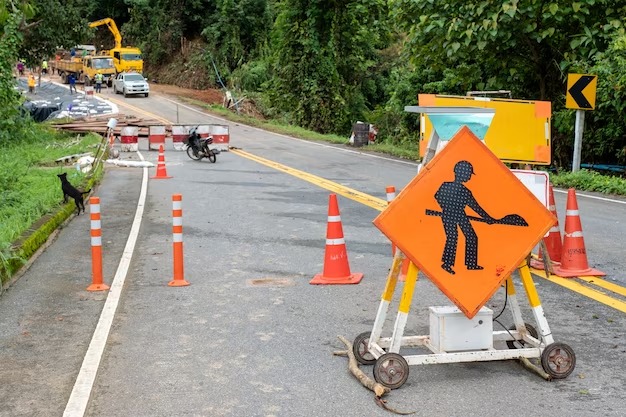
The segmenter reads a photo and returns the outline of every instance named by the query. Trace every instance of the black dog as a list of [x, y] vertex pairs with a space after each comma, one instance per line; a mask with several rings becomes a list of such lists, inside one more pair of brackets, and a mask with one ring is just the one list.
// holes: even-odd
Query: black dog
[[66, 204], [68, 200], [68, 196], [74, 199], [77, 209], [77, 214], [80, 214], [81, 208], [83, 212], [85, 211], [83, 195], [87, 194], [92, 190], [81, 191], [72, 186], [67, 179], [67, 173], [63, 173], [61, 174], [57, 174], [60, 180], [62, 185], [62, 189], [64, 196], [64, 201]]

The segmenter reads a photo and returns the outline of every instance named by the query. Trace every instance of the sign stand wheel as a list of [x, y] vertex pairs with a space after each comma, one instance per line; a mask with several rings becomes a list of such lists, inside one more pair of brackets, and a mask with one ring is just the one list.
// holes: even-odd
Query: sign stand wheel
[[371, 332], [365, 332], [358, 335], [355, 339], [353, 343], [353, 351], [355, 358], [360, 364], [365, 365], [372, 365], [376, 362], [376, 358], [369, 352], [368, 347], [369, 339], [371, 335]]
[[[526, 342], [523, 340], [516, 340], [512, 341], [506, 341], [506, 343], [509, 349], [517, 349], [521, 344], [521, 348], [525, 348]], [[529, 335], [536, 339], [539, 339], [538, 333], [534, 326], [533, 326], [528, 323], [524, 323], [525, 326]], [[512, 325], [509, 329], [510, 330], [516, 330], [516, 326]]]
[[572, 348], [568, 344], [557, 342], [549, 345], [544, 349], [541, 355], [541, 364], [546, 373], [547, 373], [555, 379], [564, 379], [572, 373], [575, 367], [576, 361], [576, 357]]
[[396, 389], [402, 386], [407, 380], [409, 372], [409, 367], [407, 362], [402, 355], [395, 353], [385, 353], [376, 360], [373, 370], [374, 379], [382, 385], [391, 389]]

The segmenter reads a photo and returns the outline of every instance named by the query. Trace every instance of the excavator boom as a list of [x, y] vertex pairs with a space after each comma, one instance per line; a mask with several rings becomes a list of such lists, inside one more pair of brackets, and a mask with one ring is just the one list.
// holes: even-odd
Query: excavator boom
[[89, 23], [89, 27], [97, 27], [102, 25], [106, 25], [113, 35], [115, 42], [115, 48], [122, 48], [122, 38], [120, 33], [113, 19], [109, 18], [106, 18], [95, 21]]

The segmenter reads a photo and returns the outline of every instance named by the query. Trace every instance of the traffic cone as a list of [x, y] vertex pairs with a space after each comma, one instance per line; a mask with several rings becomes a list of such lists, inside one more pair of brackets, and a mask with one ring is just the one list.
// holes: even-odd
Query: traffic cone
[[568, 189], [568, 196], [566, 210], [566, 216], [564, 236], [561, 258], [561, 265], [554, 270], [554, 274], [563, 277], [574, 277], [584, 275], [607, 275], [598, 270], [589, 267], [586, 252], [577, 202], [574, 188]]
[[164, 150], [162, 143], [159, 148], [158, 161], [156, 175], [150, 178], [155, 179], [168, 179], [173, 177], [167, 175], [165, 163]]
[[328, 218], [326, 238], [326, 243], [323, 273], [315, 275], [309, 284], [358, 284], [363, 277], [363, 273], [351, 273], [350, 270], [342, 226], [337, 200], [336, 194], [330, 194], [329, 201]]
[[[556, 222], [550, 230], [547, 237], [543, 239], [550, 260], [553, 266], [557, 266], [560, 265], [562, 252], [562, 241], [554, 197], [552, 184], [549, 187], [549, 209], [556, 219]], [[538, 254], [538, 259], [531, 259], [530, 263], [533, 268], [545, 270], [545, 266], [543, 260], [543, 251], [540, 247]]]

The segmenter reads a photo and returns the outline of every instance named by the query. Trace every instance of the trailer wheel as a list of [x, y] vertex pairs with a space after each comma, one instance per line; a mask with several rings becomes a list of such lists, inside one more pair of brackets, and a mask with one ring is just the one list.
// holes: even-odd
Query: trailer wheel
[[566, 344], [558, 342], [548, 345], [541, 354], [541, 363], [543, 370], [555, 379], [564, 379], [572, 373], [576, 364], [576, 357], [572, 348]]
[[385, 353], [375, 361], [373, 370], [374, 378], [377, 382], [391, 389], [395, 389], [400, 387], [405, 383], [408, 378], [409, 370], [408, 364], [402, 355], [394, 353]]
[[355, 358], [360, 364], [367, 365], [371, 365], [375, 363], [376, 359], [368, 350], [368, 345], [371, 332], [365, 332], [358, 335], [355, 339], [353, 343], [353, 351]]
[[63, 72], [62, 71], [60, 75], [61, 77], [62, 83], [64, 84], [68, 84], [68, 82], [66, 74]]

